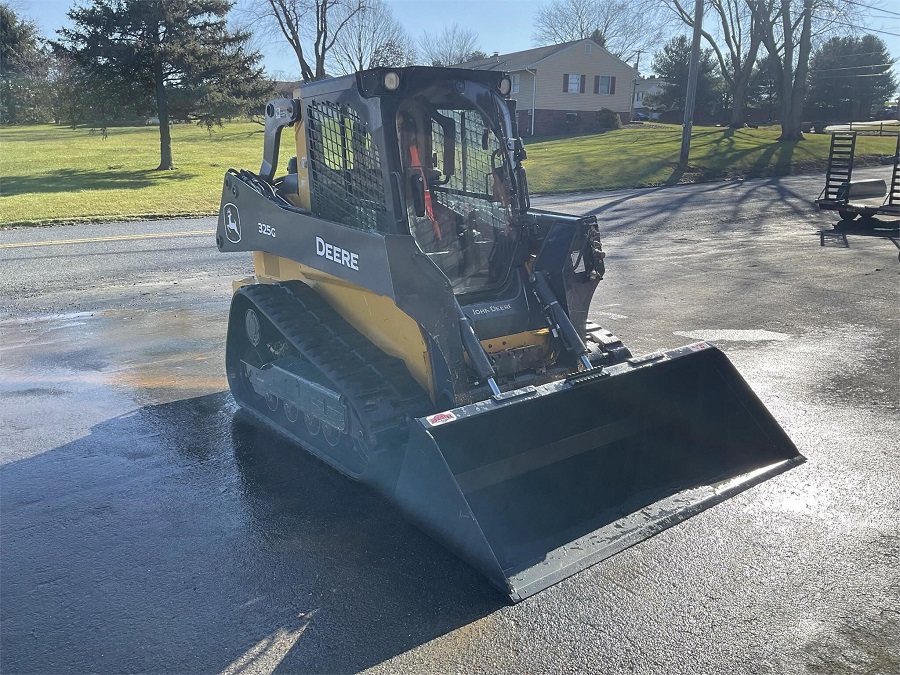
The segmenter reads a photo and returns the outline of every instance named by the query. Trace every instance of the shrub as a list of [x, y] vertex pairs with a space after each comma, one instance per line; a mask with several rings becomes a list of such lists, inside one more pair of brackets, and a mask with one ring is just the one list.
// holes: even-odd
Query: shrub
[[597, 113], [597, 121], [600, 128], [618, 129], [622, 127], [622, 123], [619, 114], [608, 108], [601, 108]]

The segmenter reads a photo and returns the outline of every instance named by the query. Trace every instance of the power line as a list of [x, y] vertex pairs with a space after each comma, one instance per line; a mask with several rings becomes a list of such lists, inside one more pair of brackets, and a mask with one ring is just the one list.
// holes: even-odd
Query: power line
[[888, 63], [876, 64], [867, 64], [855, 66], [845, 67], [812, 69], [808, 72], [828, 72], [842, 70], [853, 70], [863, 68], [889, 68], [893, 65], [892, 61]]
[[895, 33], [866, 27], [842, 21], [829, 17], [824, 17], [813, 14], [813, 18], [825, 21], [868, 32], [875, 33], [879, 33], [896, 37], [900, 37], [900, 33]]
[[846, 79], [850, 77], [854, 78], [877, 77], [883, 76], [887, 74], [885, 71], [881, 73], [862, 74], [854, 75], [850, 75], [846, 74], [842, 75], [823, 75], [825, 76], [816, 75], [816, 80], [831, 79]]
[[870, 5], [852, 0], [844, 0], [845, 3], [862, 7], [875, 11], [883, 12], [889, 14], [900, 17], [900, 13], [884, 9], [876, 6]]
[[857, 52], [842, 54], [831, 55], [830, 58], [835, 59], [845, 59], [853, 57], [863, 56], [878, 55], [882, 55], [885, 51], [874, 51], [870, 52]]

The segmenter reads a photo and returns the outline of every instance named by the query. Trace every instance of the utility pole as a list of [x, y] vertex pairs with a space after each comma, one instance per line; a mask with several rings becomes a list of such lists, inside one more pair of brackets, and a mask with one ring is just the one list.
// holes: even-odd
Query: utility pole
[[695, 104], [699, 65], [700, 48], [703, 8], [703, 0], [695, 0], [695, 6], [693, 26], [693, 37], [685, 106], [681, 148], [678, 166], [682, 170], [687, 168], [688, 164], [692, 126], [692, 121]]
[[636, 64], [635, 65], [636, 75], [633, 80], [631, 113], [630, 115], [632, 121], [634, 117], [636, 90], [637, 83], [640, 77], [639, 72], [639, 66], [642, 50], [637, 50]]

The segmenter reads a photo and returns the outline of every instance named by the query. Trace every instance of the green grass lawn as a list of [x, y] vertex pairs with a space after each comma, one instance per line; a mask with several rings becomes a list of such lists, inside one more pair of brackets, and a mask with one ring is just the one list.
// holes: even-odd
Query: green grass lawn
[[[653, 124], [582, 136], [536, 140], [527, 144], [526, 168], [531, 191], [538, 193], [570, 192], [606, 188], [636, 187], [699, 181], [768, 176], [820, 171], [824, 173], [831, 135], [806, 133], [804, 140], [797, 142], [778, 142], [779, 126], [754, 129], [733, 129], [714, 127], [695, 127], [692, 134], [689, 168], [683, 172], [677, 169], [681, 140], [681, 126]], [[860, 165], [881, 155], [894, 155], [897, 137], [857, 136], [856, 163]]]
[[[210, 133], [195, 125], [172, 126], [175, 171], [153, 171], [159, 160], [159, 136], [157, 127], [109, 128], [107, 139], [86, 129], [48, 126], [0, 127], [0, 226], [209, 215], [217, 212], [224, 172], [228, 167], [258, 169], [262, 158], [263, 130], [257, 123], [231, 123]], [[589, 135], [529, 141], [526, 165], [532, 192], [560, 192], [666, 184], [688, 181], [771, 175], [823, 170], [830, 136], [809, 134], [799, 143], [777, 143], [778, 127], [750, 130], [695, 127], [688, 172], [676, 171], [682, 129], [675, 125], [650, 125]], [[894, 154], [894, 138], [860, 137], [857, 146], [857, 156]], [[283, 170], [288, 158], [294, 154], [292, 129], [284, 131], [279, 168]]]
[[[0, 226], [88, 221], [101, 221], [214, 214], [218, 209], [223, 177], [229, 167], [258, 170], [262, 159], [263, 127], [253, 123], [231, 123], [210, 133], [195, 125], [172, 125], [172, 148], [176, 170], [154, 171], [159, 162], [159, 128], [153, 126], [110, 128], [106, 139], [90, 130], [47, 126], [0, 127]], [[279, 167], [282, 171], [293, 154], [293, 129], [283, 132]]]

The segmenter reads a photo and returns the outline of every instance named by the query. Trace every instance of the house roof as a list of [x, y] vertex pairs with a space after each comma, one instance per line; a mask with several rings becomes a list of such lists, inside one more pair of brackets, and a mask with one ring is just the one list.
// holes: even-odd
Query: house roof
[[523, 70], [541, 60], [566, 48], [581, 40], [540, 47], [522, 51], [499, 55], [494, 55], [487, 58], [465, 62], [459, 65], [460, 67], [485, 70], [497, 70], [510, 71]]
[[516, 52], [506, 54], [494, 55], [484, 59], [469, 61], [460, 64], [456, 67], [486, 70], [499, 70], [507, 72], [514, 72], [532, 68], [541, 61], [579, 43], [589, 42], [612, 58], [620, 60], [595, 41], [588, 38], [583, 39]]

